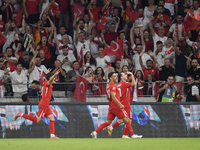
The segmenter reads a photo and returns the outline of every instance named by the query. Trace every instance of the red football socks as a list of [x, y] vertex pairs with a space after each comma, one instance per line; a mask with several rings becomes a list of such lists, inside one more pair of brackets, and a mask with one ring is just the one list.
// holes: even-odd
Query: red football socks
[[120, 125], [117, 121], [111, 126], [114, 128]]
[[134, 135], [134, 134], [130, 121], [129, 121], [125, 123], [127, 129], [131, 136]]
[[55, 134], [55, 129], [54, 125], [55, 121], [51, 121], [51, 119], [49, 123], [50, 134]]
[[37, 123], [37, 118], [31, 115], [23, 114], [22, 117], [32, 121], [35, 123]]
[[127, 135], [128, 134], [128, 130], [126, 126], [124, 127], [124, 131], [123, 135]]
[[110, 125], [106, 122], [105, 122], [99, 126], [95, 131], [96, 131], [96, 133], [100, 132], [102, 129]]

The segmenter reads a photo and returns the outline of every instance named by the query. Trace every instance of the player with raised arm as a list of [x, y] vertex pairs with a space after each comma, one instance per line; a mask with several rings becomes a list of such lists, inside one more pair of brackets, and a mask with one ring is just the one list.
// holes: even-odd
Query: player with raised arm
[[57, 74], [59, 74], [60, 70], [57, 70], [54, 74], [50, 73], [49, 74], [50, 70], [48, 70], [48, 73], [46, 75], [46, 80], [43, 84], [42, 98], [39, 103], [38, 108], [39, 106], [39, 110], [37, 114], [37, 117], [33, 117], [35, 116], [25, 114], [20, 111], [12, 118], [16, 120], [18, 117], [22, 117], [30, 120], [34, 122], [35, 123], [39, 123], [42, 119], [43, 117], [47, 117], [50, 121], [49, 125], [50, 131], [50, 138], [58, 139], [58, 138], [55, 134], [55, 129], [54, 125], [55, 121], [53, 114], [49, 106], [49, 104], [52, 94], [52, 90], [53, 88], [52, 83], [54, 83], [54, 80]]
[[[104, 128], [110, 125], [114, 119], [116, 115], [119, 119], [122, 119], [125, 123], [129, 133], [130, 133], [131, 136], [134, 136], [134, 134], [131, 126], [130, 121], [125, 110], [123, 109], [125, 108], [124, 105], [121, 104], [120, 99], [120, 94], [118, 89], [115, 83], [117, 83], [117, 79], [118, 79], [117, 75], [113, 72], [112, 72], [108, 74], [108, 79], [109, 77], [110, 82], [107, 87], [107, 99], [109, 102], [109, 110], [106, 122], [105, 122], [99, 126], [96, 130], [91, 133], [91, 135], [93, 138], [97, 138], [97, 133], [101, 131]], [[135, 137], [131, 137], [133, 138]]]
[[[132, 112], [130, 104], [130, 87], [136, 86], [135, 85], [135, 80], [133, 74], [131, 72], [127, 72], [126, 74], [122, 72], [122, 73], [119, 74], [119, 77], [120, 81], [117, 87], [118, 87], [118, 89], [120, 93], [120, 101], [125, 108], [125, 112], [126, 111], [129, 118], [130, 123], [131, 122], [132, 116]], [[108, 132], [109, 136], [111, 136], [113, 128], [117, 127], [118, 126], [122, 123], [124, 122], [122, 121], [124, 120], [120, 119], [119, 120], [112, 125], [113, 126], [108, 127]], [[125, 124], [124, 130], [124, 134], [123, 134], [122, 138], [130, 138], [126, 135], [128, 134], [128, 130]], [[142, 135], [137, 135], [135, 134], [131, 137], [134, 138], [142, 138]], [[130, 75], [130, 77], [132, 81], [132, 82], [127, 83], [126, 80], [127, 82], [127, 75]]]

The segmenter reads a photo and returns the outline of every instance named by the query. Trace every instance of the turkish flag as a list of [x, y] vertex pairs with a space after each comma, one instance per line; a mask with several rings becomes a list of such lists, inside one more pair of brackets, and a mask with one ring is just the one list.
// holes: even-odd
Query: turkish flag
[[77, 81], [74, 93], [74, 99], [75, 99], [82, 102], [86, 102], [86, 92], [89, 81], [82, 77], [83, 76], [78, 75]]
[[128, 16], [130, 21], [133, 22], [135, 22], [141, 15], [142, 14], [137, 14], [136, 11], [132, 12], [132, 7], [130, 4], [125, 10], [126, 15]]
[[16, 20], [21, 27], [22, 24], [22, 16], [24, 8], [23, 7], [17, 15], [15, 20]]
[[0, 45], [3, 45], [7, 40], [7, 38], [3, 35], [1, 31], [0, 32]]
[[44, 81], [45, 81], [46, 73], [43, 71], [41, 76], [40, 77], [39, 81], [40, 85], [43, 85]]
[[[182, 93], [182, 82], [176, 82], [172, 84], [173, 88], [174, 86], [177, 91], [177, 93], [181, 95]], [[155, 94], [154, 96], [156, 100], [159, 94], [158, 93], [158, 89], [159, 89], [161, 84], [160, 83], [156, 83], [154, 88]], [[176, 98], [174, 98], [174, 102], [180, 102], [182, 101]]]
[[187, 33], [192, 30], [195, 30], [199, 23], [199, 21], [195, 19], [188, 15], [184, 18], [184, 22], [183, 20], [184, 24], [184, 27], [186, 31], [186, 33]]
[[17, 70], [17, 66], [12, 63], [13, 62], [8, 61], [8, 63], [10, 67], [10, 71], [12, 72], [16, 70]]
[[124, 39], [119, 39], [121, 40], [118, 40], [113, 43], [108, 47], [101, 52], [102, 53], [105, 55], [112, 55], [116, 56], [117, 59], [121, 59], [121, 55], [122, 57], [124, 55], [123, 51]]
[[106, 17], [103, 17], [99, 20], [97, 28], [97, 32], [102, 31], [100, 30], [105, 30], [106, 24]]
[[52, 4], [49, 6], [50, 10], [50, 11], [53, 17], [55, 23], [55, 17], [58, 10], [59, 12], [59, 8], [58, 5], [54, 4]]
[[82, 65], [84, 60], [82, 59], [84, 59], [83, 55], [83, 51], [81, 47], [81, 50], [78, 56], [79, 67], [80, 66]]
[[109, 5], [107, 5], [105, 10], [103, 14], [103, 16], [108, 17], [112, 10], [113, 6], [112, 2], [110, 0]]

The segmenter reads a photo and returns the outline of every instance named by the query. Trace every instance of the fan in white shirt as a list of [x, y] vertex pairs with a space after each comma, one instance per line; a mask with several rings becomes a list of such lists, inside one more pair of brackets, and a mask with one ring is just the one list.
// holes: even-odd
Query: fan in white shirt
[[6, 70], [5, 69], [4, 74], [8, 74], [11, 80], [12, 84], [13, 91], [14, 93], [14, 97], [20, 97], [24, 94], [26, 94], [28, 90], [27, 88], [27, 84], [28, 78], [27, 80], [27, 75], [32, 72], [35, 66], [35, 65], [34, 61], [32, 64], [33, 64], [28, 71], [27, 69], [23, 70], [23, 67], [21, 63], [18, 63], [17, 66], [17, 70], [16, 70], [12, 72], [8, 72], [8, 70]]

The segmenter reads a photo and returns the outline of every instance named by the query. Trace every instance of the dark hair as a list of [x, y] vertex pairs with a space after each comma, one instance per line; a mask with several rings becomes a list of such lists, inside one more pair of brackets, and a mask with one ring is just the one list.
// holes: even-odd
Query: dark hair
[[128, 53], [127, 51], [128, 55], [126, 55], [125, 50], [124, 53], [124, 58], [128, 58], [126, 57], [128, 56], [132, 56], [130, 55], [132, 51], [131, 47], [128, 42], [123, 43], [126, 44], [128, 47]]
[[96, 61], [94, 57], [93, 57], [89, 51], [85, 53], [84, 58], [84, 62], [86, 65], [86, 54], [89, 53], [90, 53], [91, 56], [90, 61], [90, 65], [92, 65], [96, 66]]
[[126, 67], [129, 69], [130, 68], [126, 65], [124, 65], [122, 66], [122, 70], [123, 72], [123, 68]]
[[105, 74], [103, 69], [102, 68], [102, 67], [97, 67], [95, 71], [95, 75], [98, 75], [97, 72], [98, 69], [101, 68], [102, 72], [101, 76], [103, 77], [104, 75]]
[[164, 6], [160, 5], [158, 5], [157, 8], [160, 7], [164, 8]]
[[18, 65], [22, 65], [23, 66], [21, 62], [19, 62], [15, 65], [17, 66]]
[[[126, 0], [126, 2], [129, 1], [133, 10], [134, 7], [134, 1], [128, 0]], [[125, 7], [124, 10], [127, 8], [125, 3]]]
[[110, 77], [111, 78], [114, 73], [115, 75], [115, 72], [111, 72], [108, 74], [108, 78], [110, 81]]
[[36, 45], [42, 45], [42, 37], [46, 37], [47, 39], [46, 43], [48, 50], [49, 48], [48, 44], [48, 40], [47, 36], [42, 36], [38, 44]]
[[135, 77], [138, 71], [141, 73], [141, 79], [144, 79], [144, 76], [142, 71], [141, 70], [137, 70], [135, 73]]
[[136, 44], [136, 49], [138, 46], [142, 46], [142, 44]]
[[136, 43], [136, 39], [139, 39], [140, 41], [140, 45], [141, 43], [141, 37], [136, 37], [134, 41], [135, 45]]
[[76, 60], [71, 63], [73, 64], [75, 63], [79, 61], [77, 60]]
[[85, 70], [85, 74], [88, 72], [90, 68], [93, 68], [89, 66], [89, 68], [88, 66]]
[[53, 75], [53, 73], [49, 72], [51, 73], [47, 73], [45, 78], [46, 78], [47, 81], [49, 81], [49, 80]]
[[22, 98], [23, 102], [25, 102], [29, 100], [29, 95], [27, 94], [23, 94], [21, 98]]
[[122, 72], [118, 74], [118, 80], [121, 81], [121, 77], [123, 72]]
[[149, 58], [146, 62], [146, 63], [150, 61], [153, 65], [153, 61], [150, 59]]
[[161, 1], [165, 2], [165, 0], [159, 0], [158, 3]]
[[78, 22], [83, 21], [85, 25], [85, 21], [82, 19], [81, 19], [77, 22], [80, 23]]
[[193, 79], [194, 79], [194, 76], [192, 75], [188, 75], [187, 78], [190, 77]]
[[12, 47], [7, 47], [6, 49], [6, 53], [8, 49], [11, 49], [12, 51], [13, 53], [13, 51]]
[[39, 81], [35, 80], [34, 81], [33, 79], [32, 84], [40, 85]]
[[163, 44], [162, 41], [158, 41], [157, 40], [156, 45]]

